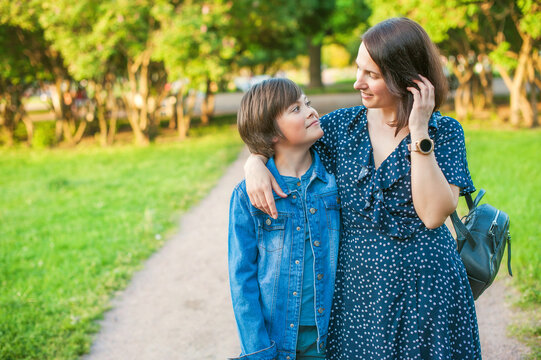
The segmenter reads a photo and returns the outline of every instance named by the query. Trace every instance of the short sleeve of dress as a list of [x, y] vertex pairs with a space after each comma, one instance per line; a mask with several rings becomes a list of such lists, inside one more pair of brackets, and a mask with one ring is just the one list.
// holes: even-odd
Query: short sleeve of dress
[[323, 129], [323, 136], [314, 144], [314, 148], [317, 152], [326, 170], [331, 174], [335, 174], [336, 170], [336, 142], [337, 136], [336, 132], [337, 130], [333, 113], [320, 117], [321, 128]]
[[460, 195], [464, 195], [475, 191], [468, 167], [466, 155], [465, 138], [463, 128], [457, 120], [449, 117], [441, 117], [438, 122], [437, 134], [435, 138], [435, 146], [434, 150], [437, 161], [444, 175], [449, 183], [460, 187]]
[[339, 109], [323, 116], [320, 119], [321, 126], [325, 134], [314, 144], [314, 148], [318, 153], [323, 164], [328, 172], [332, 174], [336, 174], [337, 152], [340, 127], [340, 121], [344, 118], [344, 114], [348, 109]]

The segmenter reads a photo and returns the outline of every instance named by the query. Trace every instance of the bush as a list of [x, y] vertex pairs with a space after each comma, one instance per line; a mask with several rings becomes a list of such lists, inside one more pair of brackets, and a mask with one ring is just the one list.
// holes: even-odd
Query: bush
[[44, 121], [42, 122], [37, 122], [33, 125], [35, 126], [34, 131], [34, 135], [32, 141], [32, 146], [36, 148], [44, 148], [53, 146], [56, 142], [55, 131], [55, 121]]

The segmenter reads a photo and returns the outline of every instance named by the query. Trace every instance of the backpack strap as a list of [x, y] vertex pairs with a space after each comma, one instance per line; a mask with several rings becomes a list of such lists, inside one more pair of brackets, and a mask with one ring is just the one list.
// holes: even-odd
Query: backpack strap
[[470, 193], [466, 194], [465, 193], [464, 197], [466, 200], [467, 205], [470, 212], [474, 207], [474, 202], [472, 198]]
[[456, 211], [451, 214], [451, 219], [453, 223], [455, 230], [457, 234], [458, 252], [460, 253], [466, 241], [469, 243], [472, 248], [475, 248], [476, 244], [471, 234], [464, 224], [460, 219]]
[[474, 210], [472, 209], [478, 206], [480, 201], [486, 193], [487, 192], [483, 189], [480, 189], [477, 194], [475, 200], [472, 200], [471, 194], [467, 193], [469, 194], [464, 195], [465, 198], [468, 206], [469, 211]]
[[507, 262], [508, 268], [508, 272], [510, 276], [513, 276], [511, 268], [511, 236], [509, 232], [508, 234], [507, 242], [508, 248], [508, 252], [507, 256], [508, 256]]

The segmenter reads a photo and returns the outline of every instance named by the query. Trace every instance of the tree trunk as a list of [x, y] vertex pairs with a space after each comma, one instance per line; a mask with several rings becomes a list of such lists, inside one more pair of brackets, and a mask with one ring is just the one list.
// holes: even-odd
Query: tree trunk
[[531, 122], [530, 127], [536, 127], [539, 125], [538, 120], [537, 98], [537, 87], [535, 81], [531, 81], [530, 84], [530, 102], [532, 109], [532, 118]]
[[149, 73], [150, 55], [150, 51], [146, 50], [142, 56], [139, 79], [139, 93], [142, 98], [142, 104], [139, 118], [140, 128], [144, 131], [148, 133], [149, 123], [149, 113], [148, 109], [149, 91]]
[[5, 141], [5, 145], [8, 147], [12, 147], [14, 143], [14, 136], [15, 118], [13, 108], [13, 94], [8, 90], [4, 95], [5, 103], [5, 107], [3, 117], [3, 124], [2, 131], [4, 135]]
[[313, 44], [313, 37], [308, 37], [307, 42], [309, 61], [309, 83], [308, 87], [313, 88], [319, 88], [323, 87], [321, 72], [321, 50], [322, 46], [321, 43]]
[[73, 137], [73, 143], [74, 145], [79, 143], [82, 139], [88, 123], [84, 120], [82, 120], [79, 124], [75, 133]]
[[[531, 55], [532, 44], [531, 43], [531, 37], [527, 37], [523, 42], [519, 55], [518, 63], [513, 75], [504, 67], [498, 64], [495, 64], [496, 69], [499, 71], [504, 81], [510, 92], [510, 123], [515, 126], [519, 126], [521, 122], [521, 115], [524, 115], [529, 114], [527, 107], [522, 105], [525, 97], [524, 90], [528, 60]], [[524, 110], [527, 114], [521, 114]]]
[[25, 117], [22, 118], [23, 123], [24, 123], [27, 134], [27, 144], [30, 148], [32, 145], [33, 138], [34, 132], [34, 125], [32, 121], [32, 120], [25, 116]]
[[[482, 70], [479, 75], [479, 77], [482, 89], [483, 99], [484, 104], [483, 108], [487, 108], [493, 110], [495, 109], [494, 101], [493, 80], [492, 72], [490, 67], [488, 68], [483, 64]], [[483, 60], [485, 57], [483, 55]]]
[[107, 136], [108, 132], [106, 114], [106, 100], [102, 93], [103, 89], [102, 84], [95, 83], [95, 98], [97, 107], [96, 110], [96, 114], [98, 119], [99, 131], [99, 141], [101, 146], [107, 146]]
[[172, 114], [169, 120], [168, 128], [171, 129], [175, 129], [177, 126], [178, 122], [177, 107], [176, 105], [178, 101], [178, 97], [176, 97], [175, 100], [175, 102], [171, 104], [172, 103], [168, 102], [168, 105], [171, 106], [171, 114]]
[[534, 57], [530, 57], [528, 61], [528, 78], [529, 88], [530, 92], [529, 103], [531, 110], [531, 118], [528, 122], [530, 128], [536, 127], [538, 124], [537, 96], [536, 72], [535, 67], [535, 62]]
[[[140, 127], [139, 120], [139, 114], [136, 108], [134, 108], [134, 100], [132, 99], [127, 102], [128, 106], [127, 105], [128, 113], [128, 120], [133, 131], [136, 145], [145, 146], [149, 144], [149, 140]], [[127, 96], [130, 97], [130, 95]]]
[[183, 94], [180, 89], [176, 97], [176, 102], [174, 108], [175, 108], [176, 120], [177, 124], [178, 138], [183, 141], [187, 136], [189, 128], [190, 117], [184, 115], [184, 103]]
[[119, 115], [120, 107], [119, 107], [117, 99], [115, 99], [113, 94], [111, 93], [112, 98], [111, 105], [111, 119], [108, 133], [107, 140], [108, 145], [112, 145], [114, 143], [115, 135], [116, 137], [117, 122]]
[[64, 116], [64, 111], [62, 91], [61, 89], [63, 81], [63, 78], [60, 77], [56, 77], [54, 86], [49, 87], [49, 91], [51, 95], [51, 103], [55, 116], [56, 121], [55, 126], [55, 134], [56, 142], [60, 142], [62, 139], [65, 119]]
[[187, 137], [193, 115], [194, 110], [197, 96], [197, 92], [193, 90], [190, 90], [187, 95], [185, 111], [184, 109], [184, 104], [181, 99], [181, 101], [176, 103], [183, 107], [183, 109], [177, 109], [177, 111], [180, 115], [179, 121], [179, 138], [183, 139]]
[[212, 84], [210, 79], [207, 78], [205, 95], [202, 102], [201, 107], [201, 122], [204, 126], [208, 125], [212, 116], [214, 109], [214, 95], [212, 89]]
[[459, 83], [454, 95], [454, 102], [457, 120], [463, 121], [471, 114], [469, 113], [471, 106], [471, 84], [474, 73], [472, 66], [468, 62], [463, 60], [459, 64], [455, 63], [451, 63], [453, 73], [456, 77]]
[[128, 75], [130, 87], [130, 92], [125, 95], [125, 100], [128, 116], [128, 120], [132, 129], [135, 139], [135, 143], [138, 145], [144, 146], [149, 144], [149, 139], [144, 133], [140, 125], [138, 108], [137, 108], [135, 99], [137, 94], [137, 88], [136, 73], [139, 66], [135, 64], [130, 60], [128, 60]]

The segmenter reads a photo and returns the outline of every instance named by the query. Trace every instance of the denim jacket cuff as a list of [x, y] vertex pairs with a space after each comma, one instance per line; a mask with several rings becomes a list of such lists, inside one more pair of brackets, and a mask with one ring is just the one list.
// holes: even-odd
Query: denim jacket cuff
[[242, 355], [238, 357], [230, 358], [227, 360], [276, 360], [278, 357], [276, 345], [275, 341], [271, 341], [271, 345], [267, 348], [248, 354]]

